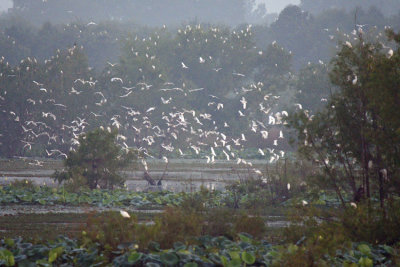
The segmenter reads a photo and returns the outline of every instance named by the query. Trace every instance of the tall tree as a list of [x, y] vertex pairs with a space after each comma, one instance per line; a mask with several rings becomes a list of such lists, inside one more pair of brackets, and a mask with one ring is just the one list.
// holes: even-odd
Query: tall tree
[[[300, 151], [310, 159], [317, 161], [322, 164], [328, 177], [336, 192], [341, 196], [341, 189], [350, 188], [356, 200], [361, 192], [368, 200], [373, 196], [379, 195], [381, 205], [384, 209], [384, 204], [389, 192], [399, 194], [397, 183], [399, 172], [399, 119], [393, 116], [399, 106], [398, 51], [389, 50], [389, 55], [380, 43], [366, 41], [360, 30], [357, 41], [353, 45], [348, 41], [344, 42], [337, 56], [332, 62], [333, 68], [330, 74], [332, 83], [339, 88], [338, 92], [334, 93], [324, 110], [311, 117], [302, 111], [291, 117], [291, 125], [298, 130], [299, 146]], [[400, 40], [397, 34], [389, 31], [389, 37], [397, 42]]]
[[82, 182], [82, 186], [87, 186], [91, 189], [98, 187], [111, 189], [115, 186], [123, 186], [124, 178], [118, 172], [124, 167], [137, 158], [138, 154], [132, 150], [123, 150], [120, 146], [115, 143], [118, 134], [117, 130], [109, 131], [100, 128], [80, 136], [79, 139], [80, 144], [77, 151], [71, 151], [64, 163], [67, 171], [57, 172], [53, 176], [60, 182]]

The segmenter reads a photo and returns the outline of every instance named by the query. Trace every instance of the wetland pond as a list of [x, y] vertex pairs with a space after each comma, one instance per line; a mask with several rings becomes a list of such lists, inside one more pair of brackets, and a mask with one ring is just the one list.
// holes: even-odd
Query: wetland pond
[[[148, 160], [149, 173], [156, 182], [166, 172], [161, 186], [150, 186], [143, 178], [144, 170], [140, 163], [138, 169], [128, 168], [123, 172], [128, 190], [137, 191], [154, 191], [167, 190], [173, 192], [189, 192], [198, 191], [202, 186], [211, 190], [225, 190], [226, 186], [240, 180], [246, 179], [251, 176], [257, 178], [257, 174], [245, 166], [239, 166], [233, 161], [217, 161], [213, 164], [207, 164], [205, 160], [179, 159], [181, 160], [170, 160], [167, 170], [165, 162], [158, 160]], [[29, 216], [41, 216], [36, 219], [42, 224], [62, 229], [82, 225], [83, 221], [72, 222], [64, 217], [86, 216], [92, 212], [118, 211], [119, 207], [75, 206], [53, 205], [29, 205], [12, 204], [0, 206], [0, 217], [4, 222], [0, 232], [4, 234], [30, 233], [32, 227], [29, 222]], [[17, 180], [26, 180], [31, 181], [38, 185], [44, 185], [52, 187], [59, 186], [51, 177], [55, 170], [62, 170], [62, 161], [37, 159], [22, 159], [17, 160], [0, 160], [0, 185], [5, 185]], [[158, 209], [145, 210], [134, 207], [123, 207], [128, 211], [147, 218], [145, 222], [149, 223], [148, 216], [153, 216], [163, 211]], [[268, 227], [286, 227], [288, 223], [283, 216], [264, 216]], [[265, 171], [267, 161], [252, 160], [253, 167]], [[6, 223], [13, 221], [19, 221], [19, 218], [26, 218], [25, 223]], [[31, 221], [33, 225], [38, 222]]]

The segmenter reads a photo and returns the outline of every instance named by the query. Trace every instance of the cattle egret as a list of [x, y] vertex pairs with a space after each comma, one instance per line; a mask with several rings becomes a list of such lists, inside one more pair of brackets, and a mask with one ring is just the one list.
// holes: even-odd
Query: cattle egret
[[373, 161], [371, 160], [369, 160], [368, 164], [368, 168], [371, 169], [372, 169], [373, 165]]
[[188, 69], [188, 68], [182, 61], [181, 64], [183, 69]]
[[246, 109], [247, 102], [245, 98], [243, 96], [242, 99], [239, 101], [242, 103], [243, 107], [243, 109]]
[[112, 77], [110, 81], [113, 82], [118, 81], [122, 83], [123, 83], [123, 80], [121, 78], [115, 77], [113, 79]]
[[352, 84], [355, 85], [357, 84], [358, 78], [356, 75], [352, 81]]
[[262, 137], [263, 139], [267, 139], [268, 137], [268, 132], [266, 131], [261, 131]]
[[126, 211], [122, 210], [120, 210], [120, 213], [122, 217], [126, 218], [130, 218], [130, 216]]

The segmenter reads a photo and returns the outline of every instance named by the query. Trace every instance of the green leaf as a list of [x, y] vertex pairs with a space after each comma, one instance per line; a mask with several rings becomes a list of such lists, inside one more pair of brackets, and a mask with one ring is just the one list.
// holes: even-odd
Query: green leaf
[[353, 262], [349, 262], [345, 261], [343, 264], [343, 267], [358, 267], [358, 264]]
[[49, 263], [53, 263], [58, 257], [59, 256], [61, 255], [64, 249], [63, 247], [56, 247], [58, 248], [54, 248], [49, 251], [49, 257], [48, 261]]
[[6, 238], [4, 241], [5, 244], [10, 247], [13, 247], [15, 243], [13, 239], [9, 238]]
[[363, 254], [367, 256], [370, 256], [371, 255], [371, 251], [370, 247], [366, 244], [362, 244], [358, 245], [357, 249]]
[[228, 266], [231, 267], [240, 267], [242, 264], [242, 262], [240, 258], [238, 259], [233, 259], [229, 262]]
[[242, 259], [245, 263], [250, 265], [254, 263], [256, 259], [256, 258], [253, 253], [249, 252], [243, 252], [241, 256], [242, 256]]
[[176, 265], [179, 261], [179, 259], [176, 255], [175, 253], [162, 253], [160, 257], [162, 263], [167, 265], [172, 266]]
[[359, 262], [358, 262], [361, 267], [373, 267], [373, 260], [369, 258], [365, 257], [361, 257], [363, 258], [360, 258]]
[[221, 256], [220, 258], [221, 260], [221, 264], [224, 266], [228, 266], [228, 260], [225, 256]]
[[150, 251], [160, 251], [160, 244], [154, 241], [150, 241], [148, 247]]
[[186, 249], [186, 245], [181, 242], [177, 241], [179, 242], [175, 242], [173, 245], [174, 249], [177, 251], [181, 250], [185, 250]]
[[391, 247], [386, 245], [383, 245], [383, 248], [388, 254], [393, 255], [395, 254], [395, 250]]
[[130, 253], [128, 257], [128, 260], [129, 264], [133, 264], [140, 260], [143, 254], [139, 252], [133, 251], [135, 252]]
[[15, 260], [13, 254], [9, 250], [5, 249], [1, 249], [0, 252], [0, 260], [3, 260], [5, 262], [6, 266], [14, 266], [15, 264]]
[[247, 236], [243, 234], [238, 234], [239, 237], [241, 241], [248, 243], [251, 243], [252, 239]]
[[197, 263], [193, 262], [188, 262], [190, 263], [186, 263], [183, 267], [196, 267], [199, 265]]
[[237, 259], [241, 260], [240, 257], [240, 256], [239, 252], [235, 251], [230, 251], [229, 254], [232, 260], [237, 260]]
[[157, 197], [157, 198], [154, 199], [157, 204], [161, 205], [162, 204], [162, 200], [161, 199]]
[[227, 262], [227, 259], [223, 256], [220, 256], [214, 253], [211, 253], [208, 255], [208, 259], [212, 261], [214, 263], [219, 264], [223, 264], [222, 260], [223, 261], [222, 257], [223, 258], [224, 257]]

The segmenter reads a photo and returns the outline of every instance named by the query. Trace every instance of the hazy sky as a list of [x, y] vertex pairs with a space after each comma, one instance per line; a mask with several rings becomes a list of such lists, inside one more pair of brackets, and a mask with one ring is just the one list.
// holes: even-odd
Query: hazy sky
[[[273, 13], [274, 12], [279, 13], [283, 8], [289, 4], [299, 4], [300, 0], [256, 0], [259, 2], [263, 2], [266, 4], [267, 10], [269, 13]], [[12, 7], [12, 0], [0, 0], [0, 11], [4, 11], [11, 7]]]
[[0, 0], [0, 11], [5, 11], [9, 8], [12, 7], [12, 0]]
[[257, 0], [257, 2], [264, 3], [266, 4], [266, 6], [268, 13], [278, 13], [285, 7], [290, 4], [296, 4], [296, 5], [300, 3], [300, 0]]

